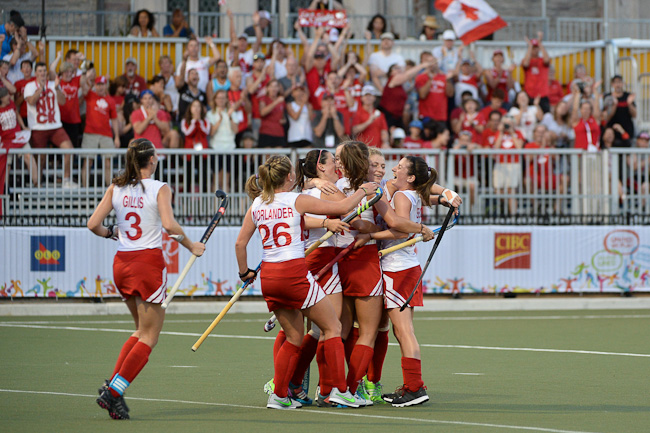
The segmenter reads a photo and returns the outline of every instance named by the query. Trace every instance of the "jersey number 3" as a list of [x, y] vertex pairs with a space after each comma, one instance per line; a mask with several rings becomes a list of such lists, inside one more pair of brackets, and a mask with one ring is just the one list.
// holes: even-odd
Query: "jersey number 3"
[[[283, 228], [287, 229], [291, 227], [287, 223], [281, 222], [274, 225], [273, 230], [273, 242], [278, 248], [292, 244], [292, 238], [290, 234], [286, 232], [280, 232], [279, 229]], [[260, 234], [262, 235], [263, 241], [262, 239], [264, 249], [269, 249], [273, 247], [273, 245], [267, 245], [267, 241], [268, 241], [271, 234], [271, 229], [265, 224], [259, 225]], [[284, 238], [284, 242], [282, 245], [278, 242], [280, 238]]]
[[[133, 217], [133, 221], [134, 220], [131, 224], [130, 229], [126, 231], [126, 235], [130, 240], [134, 241], [138, 239], [142, 236], [142, 230], [140, 226], [141, 220], [140, 216], [134, 212], [129, 212], [126, 216], [126, 220], [130, 222]], [[131, 229], [135, 229], [135, 234], [133, 234]]]

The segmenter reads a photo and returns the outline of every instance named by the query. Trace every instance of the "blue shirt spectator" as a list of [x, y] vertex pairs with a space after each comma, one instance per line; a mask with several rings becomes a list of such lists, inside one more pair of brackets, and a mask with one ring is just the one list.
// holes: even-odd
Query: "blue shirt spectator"
[[163, 37], [174, 37], [189, 38], [194, 36], [195, 34], [192, 28], [190, 27], [185, 19], [183, 12], [177, 8], [173, 12], [170, 24], [166, 25], [163, 30]]

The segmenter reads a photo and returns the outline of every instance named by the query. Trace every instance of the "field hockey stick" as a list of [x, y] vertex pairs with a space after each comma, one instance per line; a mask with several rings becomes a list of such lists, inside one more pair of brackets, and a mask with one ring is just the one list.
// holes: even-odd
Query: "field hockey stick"
[[[419, 235], [407, 241], [379, 251], [379, 256], [380, 258], [388, 254], [415, 244], [423, 240], [423, 235]], [[455, 217], [453, 221], [449, 224], [445, 231], [450, 229], [454, 227], [458, 220], [459, 212]], [[437, 234], [442, 230], [442, 226], [433, 230], [433, 234]]]
[[[234, 304], [253, 281], [256, 277], [252, 277], [247, 280], [241, 288], [237, 290], [237, 291], [228, 302], [219, 314], [192, 347], [192, 351], [195, 352], [200, 347], [203, 342], [214, 329]], [[256, 276], [259, 272], [261, 267], [261, 262], [255, 270]]]
[[[219, 207], [217, 212], [214, 216], [200, 240], [201, 243], [206, 244], [225, 212], [229, 204], [229, 197], [223, 190], [217, 190], [215, 194], [219, 198], [221, 199]], [[180, 275], [161, 306], [164, 309], [166, 309], [176, 293], [179, 289], [181, 284], [197, 258], [193, 253]], [[173, 235], [172, 238], [179, 242], [180, 242], [185, 238], [181, 235]]]
[[[320, 270], [314, 278], [316, 282], [335, 264], [344, 256], [350, 251], [354, 248], [355, 243], [354, 241], [344, 249], [333, 259]], [[278, 318], [274, 315], [264, 324], [264, 331], [269, 332], [274, 329], [276, 320]]]
[[419, 285], [422, 280], [429, 265], [436, 250], [440, 243], [443, 236], [446, 231], [452, 216], [455, 211], [455, 207], [451, 206], [440, 229], [439, 235], [436, 239], [433, 247], [423, 270], [410, 295], [400, 309], [400, 311], [404, 311], [415, 294]]
[[[383, 194], [382, 188], [378, 188], [376, 191], [375, 196], [364, 204], [357, 207], [357, 209], [341, 221], [345, 223], [349, 223], [363, 212], [367, 210], [380, 200]], [[328, 232], [324, 235], [307, 249], [304, 255], [307, 255], [316, 249], [324, 242], [330, 238], [335, 232], [330, 231], [326, 231]]]

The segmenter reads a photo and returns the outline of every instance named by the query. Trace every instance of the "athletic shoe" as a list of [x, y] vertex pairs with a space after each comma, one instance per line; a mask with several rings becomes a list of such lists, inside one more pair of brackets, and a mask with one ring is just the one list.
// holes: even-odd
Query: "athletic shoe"
[[364, 376], [363, 381], [364, 388], [366, 392], [369, 396], [371, 401], [374, 403], [380, 403], [378, 404], [386, 403], [382, 398], [382, 386], [381, 382], [374, 383], [368, 380], [366, 375]]
[[124, 400], [123, 396], [115, 397], [112, 395], [109, 389], [106, 389], [96, 400], [97, 404], [102, 408], [108, 410], [110, 417], [117, 420], [130, 419]]
[[405, 385], [402, 385], [396, 389], [394, 393], [384, 394], [382, 395], [382, 399], [387, 402], [391, 403], [397, 398], [402, 396], [405, 392]]
[[364, 396], [365, 394], [361, 392], [361, 387], [359, 387], [353, 396], [355, 400], [355, 403], [360, 407], [372, 406], [373, 404], [372, 400], [369, 399]]
[[263, 388], [264, 392], [269, 395], [273, 394], [275, 389], [273, 378], [265, 384]]
[[302, 404], [297, 401], [293, 400], [288, 396], [283, 398], [279, 397], [274, 393], [271, 393], [268, 399], [267, 408], [274, 409], [294, 409], [301, 408]]
[[359, 404], [353, 395], [347, 389], [345, 392], [341, 392], [337, 387], [333, 387], [331, 392], [329, 396], [330, 403], [337, 403], [348, 407], [357, 408], [359, 407]]
[[[104, 390], [108, 390], [111, 380], [112, 379], [106, 379], [104, 383], [102, 385], [98, 390], [98, 395], [99, 393], [100, 397]], [[131, 411], [124, 401], [124, 406], [127, 412]]]
[[424, 403], [430, 399], [426, 392], [426, 388], [427, 387], [423, 386], [416, 391], [405, 390], [405, 391], [401, 397], [395, 398], [392, 402], [392, 407], [404, 407], [411, 406]]
[[295, 387], [294, 385], [290, 383], [289, 388], [289, 397], [293, 400], [299, 401], [302, 405], [307, 405], [309, 406], [313, 404], [313, 399], [309, 398], [307, 394], [304, 390], [302, 386]]

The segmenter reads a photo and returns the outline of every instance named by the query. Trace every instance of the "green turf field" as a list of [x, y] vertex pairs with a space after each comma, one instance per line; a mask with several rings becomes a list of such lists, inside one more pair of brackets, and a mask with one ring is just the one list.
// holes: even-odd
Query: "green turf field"
[[[650, 403], [649, 394], [650, 348], [646, 331], [650, 328], [650, 311], [627, 311], [416, 313], [416, 331], [422, 347], [423, 376], [432, 400], [424, 405], [399, 409], [385, 405], [359, 409], [331, 409], [305, 408], [293, 411], [267, 411], [262, 385], [272, 377], [272, 344], [277, 330], [265, 335], [261, 328], [268, 315], [229, 314], [195, 354], [189, 349], [214, 318], [203, 315], [168, 315], [159, 343], [148, 364], [126, 393], [132, 420], [114, 421], [94, 403], [97, 388], [110, 373], [119, 350], [133, 328], [128, 316], [62, 317], [0, 317], [3, 374], [0, 378], [0, 430], [4, 432], [92, 432], [115, 431], [119, 424], [120, 432], [275, 432], [279, 431], [334, 432], [369, 431], [373, 432], [420, 431], [445, 432], [650, 432]], [[399, 350], [392, 335], [382, 380], [388, 392], [402, 383]], [[312, 392], [318, 377], [315, 361], [312, 365]]]

